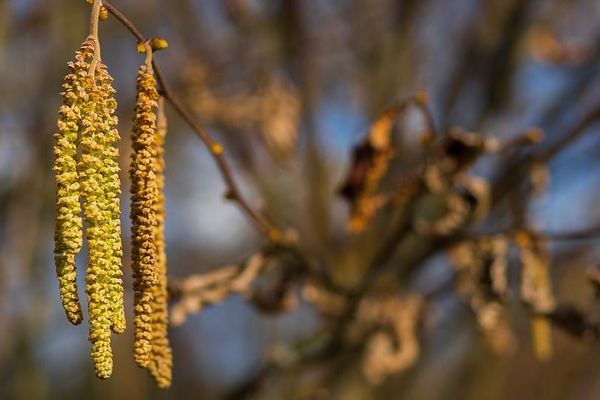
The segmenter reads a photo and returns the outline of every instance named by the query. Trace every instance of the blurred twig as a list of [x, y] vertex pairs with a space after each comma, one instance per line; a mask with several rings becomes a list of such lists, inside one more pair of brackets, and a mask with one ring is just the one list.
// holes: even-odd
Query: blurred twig
[[[545, 240], [556, 241], [568, 241], [587, 240], [600, 238], [600, 224], [588, 227], [569, 231], [556, 231], [538, 230], [532, 231], [530, 228], [528, 233], [535, 237], [541, 238]], [[489, 237], [501, 235], [512, 236], [516, 231], [514, 228], [501, 231], [465, 234], [464, 239], [473, 240], [485, 237]]]
[[[227, 187], [225, 197], [237, 203], [241, 210], [256, 227], [260, 231], [271, 240], [278, 241], [282, 236], [279, 230], [265, 218], [257, 212], [251, 206], [241, 193], [237, 184], [230, 166], [223, 154], [222, 145], [212, 137], [187, 109], [179, 98], [171, 89], [155, 57], [153, 61], [153, 65], [160, 88], [162, 96], [170, 103], [177, 112], [194, 131], [208, 149], [218, 168]], [[115, 7], [107, 1], [103, 1], [103, 4], [112, 15], [123, 24], [140, 43], [144, 43], [148, 40], [133, 23], [122, 13]]]

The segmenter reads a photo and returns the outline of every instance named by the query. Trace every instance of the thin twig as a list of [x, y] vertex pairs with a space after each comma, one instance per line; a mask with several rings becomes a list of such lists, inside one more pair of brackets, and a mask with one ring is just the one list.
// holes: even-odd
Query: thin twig
[[[553, 231], [537, 230], [528, 232], [532, 235], [541, 239], [551, 241], [568, 241], [587, 240], [591, 240], [600, 238], [600, 225], [599, 225], [589, 227], [570, 231]], [[505, 235], [512, 236], [515, 232], [514, 228], [502, 231], [479, 233], [465, 234], [462, 239], [475, 240], [484, 237]]]
[[600, 103], [597, 104], [585, 113], [579, 123], [572, 128], [569, 133], [563, 136], [542, 151], [537, 157], [541, 162], [546, 162], [553, 158], [560, 151], [581, 137], [585, 133], [589, 132], [588, 128], [600, 118]]
[[531, 168], [535, 163], [548, 163], [558, 154], [577, 140], [584, 134], [591, 132], [588, 128], [600, 118], [600, 103], [598, 103], [584, 114], [578, 123], [560, 138], [550, 145], [537, 151], [533, 150], [525, 154], [515, 154], [504, 161], [504, 168], [491, 183], [492, 191], [491, 199], [493, 204], [490, 206], [495, 206], [505, 199], [507, 194], [520, 182], [524, 176], [528, 176]]
[[579, 230], [561, 232], [559, 231], [554, 232], [552, 231], [540, 231], [535, 233], [548, 240], [560, 241], [579, 240], [583, 240], [594, 239], [600, 237], [600, 226], [594, 226], [592, 227], [586, 228]]
[[92, 8], [90, 23], [90, 27], [89, 38], [93, 39], [94, 45], [94, 53], [93, 58], [90, 63], [88, 72], [93, 78], [95, 75], [96, 67], [101, 58], [100, 41], [99, 43], [98, 33], [99, 17], [100, 11], [102, 4], [102, 0], [94, 0]]
[[[157, 80], [160, 86], [160, 92], [165, 99], [170, 103], [175, 110], [193, 130], [202, 141], [208, 149], [218, 168], [227, 187], [225, 195], [226, 198], [235, 202], [257, 229], [267, 236], [270, 240], [277, 241], [282, 237], [280, 231], [265, 218], [256, 212], [242, 195], [236, 182], [230, 166], [223, 154], [223, 148], [221, 144], [211, 136], [187, 109], [176, 94], [172, 91], [158, 64], [156, 57], [152, 61]], [[120, 21], [141, 44], [148, 40], [135, 25], [120, 11], [107, 1], [102, 2], [110, 14]]]

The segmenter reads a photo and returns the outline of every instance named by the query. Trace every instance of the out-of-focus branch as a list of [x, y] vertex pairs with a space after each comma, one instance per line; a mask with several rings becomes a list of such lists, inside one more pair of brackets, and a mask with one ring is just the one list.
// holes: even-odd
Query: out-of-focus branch
[[540, 153], [537, 157], [538, 160], [544, 162], [549, 160], [555, 156], [560, 151], [572, 143], [584, 134], [589, 126], [600, 118], [600, 101], [582, 117], [578, 124], [573, 127], [569, 132], [553, 143]]
[[537, 231], [536, 234], [547, 240], [560, 241], [567, 241], [586, 240], [600, 238], [600, 225], [584, 228], [579, 230], [567, 231]]
[[553, 325], [562, 330], [573, 337], [581, 339], [585, 338], [597, 340], [600, 338], [600, 322], [587, 315], [574, 305], [566, 303], [567, 304], [559, 304], [550, 312], [544, 315]]
[[[600, 225], [595, 225], [590, 227], [569, 231], [551, 231], [543, 230], [529, 231], [528, 233], [535, 237], [538, 237], [545, 240], [556, 241], [566, 241], [589, 240], [600, 238]], [[510, 236], [514, 234], [515, 230], [503, 230], [505, 231], [478, 233], [474, 234], [465, 234], [464, 239], [472, 240], [484, 237], [489, 237], [501, 235]]]
[[[470, 105], [477, 108], [470, 122], [477, 128], [489, 112], [506, 98], [506, 92], [510, 86], [508, 82], [513, 69], [515, 53], [518, 49], [521, 38], [525, 31], [528, 21], [527, 15], [534, 2], [527, 0], [512, 0], [497, 4], [493, 2], [482, 2], [478, 7], [478, 12], [471, 21], [472, 26], [465, 31], [464, 42], [456, 71], [452, 74], [448, 83], [448, 93], [443, 105], [444, 119], [443, 127], [451, 126], [452, 113], [462, 98], [465, 89], [472, 79], [478, 81], [480, 89], [478, 100]], [[490, 40], [488, 32], [495, 32], [497, 40]]]
[[600, 119], [600, 100], [596, 105], [591, 108], [585, 113], [577, 124], [560, 137], [561, 138], [545, 148], [539, 149], [535, 152], [533, 149], [525, 154], [519, 153], [515, 154], [507, 159], [504, 163], [504, 167], [492, 183], [492, 198], [494, 205], [505, 199], [506, 195], [522, 180], [524, 176], [528, 176], [528, 171], [537, 163], [547, 163], [558, 154], [587, 132], [587, 128], [593, 123]]
[[[264, 313], [276, 313], [288, 310], [296, 304], [292, 289], [304, 281], [304, 277], [313, 272], [306, 258], [292, 246], [277, 246], [267, 245], [256, 253], [238, 264], [225, 265], [206, 273], [192, 275], [182, 279], [170, 280], [169, 287], [170, 297], [174, 303], [171, 309], [171, 323], [176, 326], [183, 324], [189, 315], [201, 312], [204, 308], [221, 303], [231, 295], [239, 295], [243, 297], [260, 311]], [[330, 290], [335, 290], [328, 281], [323, 281], [319, 275], [314, 273], [310, 276], [321, 286]]]
[[265, 260], [262, 254], [255, 254], [243, 265], [238, 266], [234, 265], [222, 267], [212, 272], [200, 275], [192, 275], [179, 282], [171, 283], [169, 288], [171, 293], [176, 295], [177, 299], [171, 310], [171, 323], [175, 326], [179, 326], [185, 322], [189, 314], [200, 312], [204, 307], [222, 302], [228, 295], [236, 293], [248, 298], [251, 292], [251, 285], [265, 267]]
[[[205, 129], [187, 109], [179, 98], [171, 89], [155, 57], [153, 61], [153, 65], [157, 80], [160, 86], [162, 95], [173, 107], [176, 111], [193, 130], [202, 141], [208, 149], [218, 168], [227, 187], [225, 197], [230, 200], [234, 201], [253, 224], [260, 231], [271, 240], [278, 241], [282, 239], [282, 235], [278, 228], [271, 224], [266, 218], [255, 211], [242, 194], [236, 182], [231, 168], [223, 153], [223, 148], [221, 144], [211, 136], [209, 132]], [[104, 0], [103, 4], [110, 13], [125, 26], [140, 43], [144, 43], [148, 40], [135, 25], [121, 12], [115, 6]]]

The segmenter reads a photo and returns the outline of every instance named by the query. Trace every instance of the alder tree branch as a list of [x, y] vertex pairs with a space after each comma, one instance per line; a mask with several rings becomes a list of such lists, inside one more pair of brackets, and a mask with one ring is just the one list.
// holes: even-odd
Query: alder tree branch
[[[279, 241], [283, 238], [280, 230], [256, 211], [252, 207], [242, 194], [237, 184], [230, 165], [223, 153], [223, 147], [196, 119], [170, 87], [155, 57], [152, 62], [155, 74], [160, 87], [160, 93], [171, 105], [180, 116], [192, 129], [208, 149], [219, 170], [222, 177], [227, 187], [225, 197], [230, 200], [235, 202], [241, 210], [257, 229], [267, 237], [270, 241]], [[131, 34], [136, 38], [139, 43], [144, 43], [148, 40], [134, 24], [120, 11], [110, 3], [106, 1], [101, 2], [111, 14], [128, 29]]]
[[[564, 231], [536, 230], [530, 230], [528, 233], [543, 240], [552, 241], [570, 241], [591, 240], [600, 239], [600, 224], [579, 229]], [[497, 236], [511, 236], [518, 230], [513, 228], [514, 229], [508, 229], [496, 231], [488, 232], [468, 233], [464, 235], [462, 239], [469, 240], [476, 240], [484, 237]]]
[[544, 231], [538, 232], [541, 236], [549, 240], [560, 241], [580, 240], [584, 240], [595, 239], [600, 237], [600, 225], [584, 228], [580, 230], [567, 231], [563, 232], [559, 231]]

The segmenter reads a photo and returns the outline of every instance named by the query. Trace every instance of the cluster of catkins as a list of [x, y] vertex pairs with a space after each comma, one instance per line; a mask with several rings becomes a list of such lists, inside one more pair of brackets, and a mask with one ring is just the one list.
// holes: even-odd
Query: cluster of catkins
[[[120, 138], [117, 129], [115, 91], [105, 65], [99, 61], [96, 39], [90, 36], [76, 53], [74, 61], [68, 63], [70, 73], [65, 77], [54, 150], [54, 169], [57, 186], [57, 208], [54, 255], [61, 299], [68, 320], [74, 324], [82, 323], [83, 315], [78, 293], [75, 259], [82, 247], [84, 224], [88, 248], [88, 264], [86, 274], [86, 290], [88, 302], [89, 334], [92, 358], [97, 376], [104, 379], [111, 377], [113, 367], [111, 343], [111, 332], [123, 334], [126, 324], [123, 300], [122, 255], [119, 196], [120, 186], [117, 145]], [[163, 148], [166, 126], [157, 127], [158, 94], [151, 64], [147, 62], [139, 70], [137, 82], [137, 101], [132, 138], [133, 150], [131, 169], [132, 264], [134, 281], [135, 342], [134, 354], [137, 364], [147, 369], [160, 387], [169, 387], [171, 382], [172, 355], [167, 335], [167, 305], [166, 262], [164, 241]]]

